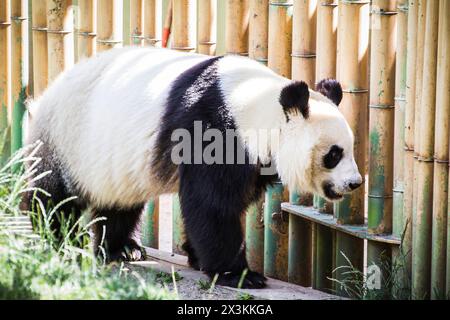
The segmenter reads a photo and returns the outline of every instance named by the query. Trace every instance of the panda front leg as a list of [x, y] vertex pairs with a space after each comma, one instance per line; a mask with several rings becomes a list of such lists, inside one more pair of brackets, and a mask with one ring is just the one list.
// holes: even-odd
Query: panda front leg
[[233, 287], [237, 287], [241, 284], [241, 288], [261, 288], [265, 286], [265, 277], [258, 273], [249, 270], [245, 254], [245, 246], [240, 217], [246, 207], [244, 199], [244, 186], [234, 185], [233, 181], [224, 179], [228, 174], [232, 174], [236, 172], [228, 172], [222, 168], [199, 165], [185, 165], [180, 168], [180, 187], [179, 194], [186, 234], [189, 240], [189, 245], [195, 253], [198, 267], [212, 278], [218, 275], [216, 284]]
[[100, 218], [93, 226], [94, 238], [94, 250], [97, 255], [105, 255], [106, 261], [136, 261], [145, 259], [145, 253], [142, 247], [135, 240], [135, 232], [144, 208], [144, 204], [129, 208], [97, 208], [93, 209], [93, 219]]

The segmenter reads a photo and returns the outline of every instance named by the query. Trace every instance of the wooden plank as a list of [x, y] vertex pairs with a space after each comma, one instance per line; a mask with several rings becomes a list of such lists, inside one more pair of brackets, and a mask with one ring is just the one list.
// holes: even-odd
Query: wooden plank
[[358, 238], [363, 239], [374, 241], [387, 243], [396, 245], [400, 245], [401, 239], [390, 234], [379, 234], [375, 235], [368, 232], [367, 224], [361, 225], [352, 225], [338, 224], [336, 219], [333, 215], [321, 213], [312, 207], [301, 206], [299, 205], [294, 205], [287, 203], [282, 203], [281, 207], [283, 211], [299, 216], [310, 221], [324, 225], [332, 229], [340, 231]]

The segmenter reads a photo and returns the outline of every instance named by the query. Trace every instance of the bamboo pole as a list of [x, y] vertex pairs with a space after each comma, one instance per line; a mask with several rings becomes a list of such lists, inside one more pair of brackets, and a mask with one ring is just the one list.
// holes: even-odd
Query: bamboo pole
[[172, 45], [172, 49], [185, 52], [191, 52], [195, 51], [195, 32], [196, 30], [194, 26], [196, 5], [195, 1], [191, 0], [177, 0], [173, 2], [173, 6]]
[[[316, 79], [319, 80], [327, 78], [336, 78], [337, 23], [338, 17], [337, 1], [333, 0], [326, 0], [317, 5], [317, 23], [316, 52], [317, 56], [316, 71]], [[332, 289], [332, 282], [329, 280], [332, 276], [332, 269], [333, 263], [332, 259], [333, 235], [331, 230], [318, 224], [317, 223], [313, 237], [313, 241], [315, 245], [313, 253], [313, 260], [314, 270], [312, 282], [313, 287], [320, 290]], [[333, 204], [318, 196], [314, 196], [314, 205], [319, 212], [328, 213], [333, 213]]]
[[87, 58], [92, 56], [96, 54], [96, 37], [97, 1], [95, 0], [79, 0], [80, 24], [78, 35], [78, 49], [79, 59]]
[[282, 76], [289, 78], [291, 77], [291, 58], [290, 54], [292, 46], [292, 0], [278, 0], [276, 1], [271, 1], [269, 5], [268, 48], [268, 67], [270, 68]]
[[144, 42], [143, 34], [144, 24], [144, 13], [143, 9], [144, 5], [144, 0], [130, 0], [130, 43], [133, 45], [142, 46]]
[[[368, 91], [368, 53], [369, 31], [369, 1], [340, 1], [339, 6], [337, 70], [337, 77], [343, 87], [343, 99], [339, 108], [347, 120], [355, 135], [354, 150], [355, 160], [360, 170], [365, 167], [366, 155], [366, 146]], [[334, 214], [340, 224], [364, 224], [364, 188], [359, 188], [350, 195], [345, 196], [342, 202], [335, 205]], [[336, 255], [335, 262], [337, 267], [348, 265], [347, 257], [355, 268], [362, 270], [363, 266], [363, 241], [355, 239], [340, 232], [336, 232]], [[347, 276], [339, 269], [336, 274], [337, 280], [344, 280]], [[341, 288], [337, 288], [338, 292], [344, 294]]]
[[264, 217], [264, 275], [285, 281], [288, 280], [288, 229], [287, 217], [281, 212], [281, 204], [284, 199], [284, 190], [281, 182], [277, 182], [272, 186], [268, 188], [265, 194]]
[[48, 58], [47, 35], [47, 20], [46, 11], [47, 2], [42, 0], [40, 1], [34, 1], [32, 5], [32, 27], [33, 49], [33, 73], [34, 93], [34, 97], [40, 96], [47, 86], [48, 80]]
[[[251, 205], [246, 214], [246, 248], [247, 258], [250, 269], [263, 273], [264, 267], [264, 198], [258, 202]], [[267, 65], [268, 43], [268, 0], [250, 0], [249, 14], [250, 18], [249, 23], [249, 57]]]
[[[372, 26], [377, 26], [371, 30], [371, 51], [370, 82], [371, 86], [370, 91], [369, 154], [369, 180], [368, 203], [368, 232], [376, 234], [388, 234], [392, 232], [393, 165], [394, 125], [395, 71], [396, 47], [396, 0], [372, 0]], [[389, 264], [391, 254], [389, 245], [373, 241], [367, 241], [367, 266], [374, 264], [378, 266]], [[386, 279], [389, 275], [384, 273], [382, 283], [386, 283]], [[382, 288], [370, 289], [377, 290]]]
[[227, 0], [225, 9], [226, 23], [226, 32], [225, 36], [227, 54], [248, 55], [248, 37], [249, 15], [249, 4], [248, 0]]
[[405, 258], [406, 268], [406, 279], [410, 279], [412, 256], [412, 223], [414, 196], [414, 139], [416, 80], [417, 43], [418, 13], [418, 5], [417, 0], [408, 0], [408, 12], [407, 55], [407, 63], [406, 92], [405, 118], [404, 133], [405, 138], [404, 155], [404, 195], [403, 208], [404, 212], [402, 221], [403, 231], [403, 240], [401, 246], [401, 253]]
[[142, 237], [142, 244], [145, 246], [157, 249], [159, 248], [159, 197], [148, 202], [144, 215], [143, 220], [141, 233]]
[[10, 0], [1, 0], [0, 3], [0, 105], [1, 109], [0, 116], [0, 148], [1, 164], [4, 164], [7, 160], [9, 156], [9, 145], [8, 141], [11, 104], [11, 5]]
[[446, 260], [447, 232], [448, 198], [449, 194], [448, 189], [448, 183], [449, 175], [448, 171], [449, 157], [449, 143], [450, 95], [450, 21], [449, 17], [450, 7], [450, 1], [441, 0], [439, 4], [438, 52], [437, 61], [436, 100], [434, 159], [433, 214], [432, 219], [432, 253], [431, 276], [431, 298], [437, 299], [445, 295], [446, 291]]
[[249, 57], [267, 65], [268, 51], [268, 20], [269, 4], [269, 0], [250, 0], [250, 15], [249, 26]]
[[[288, 282], [295, 283], [307, 287], [311, 286], [312, 276], [312, 252], [313, 244], [312, 233], [313, 224], [293, 214], [289, 214], [289, 219], [288, 255]], [[295, 192], [290, 192], [289, 197], [290, 204], [305, 205], [301, 202], [305, 199]]]
[[172, 232], [172, 252], [178, 254], [185, 255], [183, 248], [182, 248], [185, 241], [184, 225], [182, 216], [182, 212], [179, 198], [178, 194], [173, 194], [172, 199], [172, 223], [173, 227]]
[[419, 137], [419, 146], [417, 154], [417, 209], [416, 214], [413, 218], [413, 252], [412, 277], [412, 297], [418, 299], [422, 299], [430, 296], [431, 233], [432, 229], [433, 183], [434, 130], [435, 118], [437, 49], [437, 45], [439, 2], [435, 1], [426, 1], [426, 8], [424, 48], [423, 60], [422, 91], [420, 105], [417, 115], [420, 117]]
[[121, 47], [123, 43], [123, 30], [122, 26], [123, 20], [123, 2], [119, 0], [98, 0], [97, 9], [98, 7], [97, 20], [97, 52], [101, 52], [112, 48]]
[[[13, 154], [22, 147], [22, 125], [23, 115], [25, 111], [25, 101], [28, 95], [28, 47], [28, 0], [11, 0], [11, 20], [12, 26], [11, 30], [12, 38], [11, 46], [12, 58], [12, 65], [11, 70], [12, 80], [11, 93], [12, 105], [11, 140], [11, 154]], [[18, 169], [19, 167], [13, 168]]]
[[314, 88], [315, 80], [316, 56], [316, 24], [317, 0], [293, 0], [293, 14], [292, 49], [292, 78], [296, 80], [302, 80], [306, 82], [310, 88]]
[[[408, 23], [408, 0], [399, 0], [397, 3], [397, 43], [396, 66], [395, 103], [394, 146], [393, 189], [393, 212], [392, 233], [397, 237], [402, 238], [406, 225], [404, 219], [405, 215], [404, 210], [404, 193], [405, 189], [404, 172], [405, 168], [404, 164], [405, 128], [406, 97], [407, 63], [407, 37], [408, 31], [407, 27]], [[393, 287], [393, 294], [400, 296], [406, 296], [408, 287], [407, 283], [408, 279], [407, 264], [405, 260], [405, 256], [401, 250], [402, 246], [398, 247], [392, 247], [392, 262], [395, 270], [399, 270], [394, 281], [400, 285]]]
[[209, 55], [215, 55], [216, 50], [217, 16], [217, 1], [213, 0], [198, 0], [198, 53]]
[[73, 15], [72, 0], [47, 0], [47, 22], [48, 28], [47, 32], [48, 40], [48, 61], [52, 63], [48, 63], [48, 76], [49, 82], [53, 81], [60, 73], [74, 64], [73, 33], [74, 22]]
[[246, 220], [245, 224], [246, 228], [245, 234], [246, 240], [246, 255], [250, 270], [256, 271], [262, 273], [264, 272], [264, 197], [258, 201], [250, 206], [247, 211], [245, 216]]
[[144, 3], [144, 44], [154, 46], [161, 46], [162, 34], [162, 24], [161, 20], [162, 10], [162, 0], [146, 0]]

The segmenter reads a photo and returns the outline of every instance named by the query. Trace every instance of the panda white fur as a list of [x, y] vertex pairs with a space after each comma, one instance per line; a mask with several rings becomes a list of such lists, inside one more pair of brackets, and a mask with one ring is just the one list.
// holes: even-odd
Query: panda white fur
[[[295, 82], [280, 76], [257, 62], [238, 56], [212, 57], [151, 48], [124, 48], [109, 51], [82, 62], [58, 77], [45, 93], [30, 105], [30, 120], [27, 142], [41, 141], [39, 171], [51, 170], [51, 174], [32, 184], [51, 193], [46, 202], [57, 203], [71, 196], [77, 196], [77, 200], [64, 205], [61, 210], [79, 215], [82, 209], [89, 208], [94, 217], [103, 216], [108, 220], [94, 224], [95, 244], [97, 248], [104, 229], [106, 251], [110, 259], [142, 259], [140, 248], [132, 237], [145, 203], [152, 197], [171, 192], [179, 192], [187, 240], [185, 246], [191, 265], [211, 275], [220, 274], [218, 284], [237, 286], [243, 269], [247, 268], [240, 217], [250, 203], [258, 199], [267, 186], [278, 179], [277, 175], [260, 175], [260, 169], [273, 163], [283, 183], [293, 190], [299, 188], [336, 200], [360, 185], [362, 180], [353, 157], [353, 134], [337, 107], [343, 95], [340, 86], [335, 80], [325, 80], [319, 83], [317, 92], [310, 89], [302, 82]], [[234, 141], [245, 150], [247, 164], [173, 164], [170, 154], [176, 143], [170, 138], [173, 131], [182, 127], [192, 133], [194, 121], [202, 121], [204, 129], [237, 130], [239, 138]], [[262, 129], [279, 131], [279, 145], [246, 145], [244, 132]], [[244, 287], [264, 287], [264, 277], [250, 270], [244, 282]], [[26, 209], [32, 205], [31, 195], [26, 195], [22, 204]], [[58, 229], [58, 221], [53, 221], [53, 228]]]

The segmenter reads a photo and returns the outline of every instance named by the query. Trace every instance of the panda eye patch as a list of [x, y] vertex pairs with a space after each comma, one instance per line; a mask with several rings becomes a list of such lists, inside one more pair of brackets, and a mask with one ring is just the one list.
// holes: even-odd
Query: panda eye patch
[[343, 148], [340, 147], [336, 145], [333, 145], [330, 149], [328, 153], [325, 155], [323, 159], [324, 167], [328, 169], [332, 169], [336, 167], [342, 158], [343, 156]]

